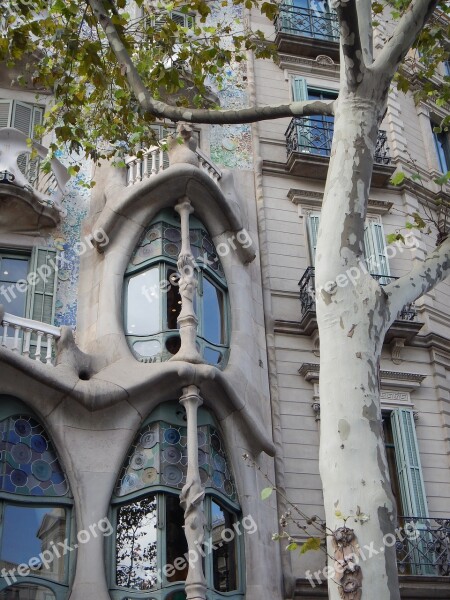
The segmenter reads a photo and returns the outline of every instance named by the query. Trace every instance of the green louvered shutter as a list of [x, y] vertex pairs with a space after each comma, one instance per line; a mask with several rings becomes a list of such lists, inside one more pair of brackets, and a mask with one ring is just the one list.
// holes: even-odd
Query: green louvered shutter
[[11, 100], [0, 99], [0, 128], [10, 127], [11, 122], [12, 102]]
[[[14, 101], [13, 105], [12, 126], [23, 133], [29, 138], [31, 137], [33, 118], [33, 105], [21, 102]], [[21, 153], [17, 159], [17, 163], [21, 172], [28, 178], [29, 164], [29, 153]]]
[[[35, 106], [33, 108], [31, 128], [31, 138], [35, 140], [39, 138], [38, 137], [35, 132], [35, 126], [42, 125], [43, 119], [44, 111], [43, 107]], [[31, 184], [35, 183], [38, 177], [39, 171], [40, 157], [36, 157], [32, 159], [29, 159], [28, 174], [28, 179]]]
[[413, 411], [409, 409], [397, 408], [392, 411], [391, 416], [391, 421], [395, 447], [395, 451], [399, 482], [401, 493], [402, 505], [406, 516], [428, 518], [428, 511], [425, 490], [420, 460], [419, 450], [416, 435], [413, 415]]
[[[309, 153], [311, 148], [310, 135], [310, 129], [311, 121], [307, 118], [297, 118], [297, 124], [296, 131], [298, 146], [298, 151], [305, 153]], [[303, 101], [308, 100], [308, 89], [306, 79], [302, 77], [294, 76], [291, 81], [293, 101]]]
[[308, 240], [310, 252], [310, 256], [312, 264], [314, 267], [315, 261], [318, 233], [320, 221], [320, 213], [311, 213], [308, 217], [307, 224], [308, 236]]
[[390, 281], [390, 270], [388, 260], [386, 254], [385, 238], [382, 224], [375, 221], [369, 221], [366, 225], [364, 233], [365, 255], [369, 272], [373, 275], [386, 276], [378, 278], [381, 285], [387, 285]]
[[49, 273], [47, 277], [39, 276], [36, 282], [31, 288], [28, 312], [29, 318], [53, 325], [55, 308], [55, 299], [57, 275], [56, 266], [57, 254], [56, 250], [38, 247], [34, 249], [31, 262], [31, 267], [30, 272], [39, 274], [42, 267], [47, 266], [49, 270], [45, 269], [41, 272], [44, 274]]

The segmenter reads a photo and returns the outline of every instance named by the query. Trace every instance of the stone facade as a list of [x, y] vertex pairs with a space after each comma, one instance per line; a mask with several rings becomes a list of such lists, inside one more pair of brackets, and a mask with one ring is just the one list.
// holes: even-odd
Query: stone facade
[[[158, 152], [129, 161], [126, 169], [86, 166], [80, 175], [69, 183], [59, 213], [32, 188], [26, 189], [14, 180], [1, 182], [0, 249], [4, 258], [25, 257], [39, 269], [39, 247], [64, 257], [43, 279], [53, 278], [51, 322], [33, 319], [29, 304], [24, 314], [16, 316], [2, 298], [2, 344], [0, 348], [0, 391], [5, 419], [32, 413], [52, 442], [71, 490], [64, 501], [51, 501], [68, 509], [72, 523], [70, 540], [106, 518], [117, 526], [116, 485], [136, 437], [158, 408], [174, 400], [186, 409], [186, 463], [182, 489], [162, 479], [159, 486], [148, 483], [148, 493], [181, 494], [189, 550], [193, 552], [208, 532], [204, 495], [217, 500], [219, 506], [257, 523], [256, 531], [249, 528], [238, 542], [239, 582], [224, 584], [206, 579], [200, 561], [188, 567], [186, 590], [188, 599], [227, 597], [266, 600], [324, 596], [323, 585], [309, 586], [306, 574], [325, 567], [324, 553], [291, 554], [271, 540], [287, 504], [280, 496], [261, 501], [261, 490], [268, 486], [266, 476], [308, 515], [323, 515], [318, 462], [320, 411], [319, 368], [320, 343], [312, 304], [305, 308], [299, 300], [299, 281], [313, 262], [311, 219], [320, 213], [328, 157], [323, 147], [306, 151], [298, 146], [286, 156], [286, 133], [289, 119], [227, 129], [200, 127], [198, 148], [188, 127], [180, 130], [185, 144], [169, 146], [169, 167]], [[387, 420], [395, 410], [411, 411], [414, 422], [427, 507], [426, 514], [404, 516], [447, 520], [450, 495], [450, 323], [450, 284], [445, 282], [415, 304], [414, 312], [398, 319], [387, 335], [382, 361], [382, 402]], [[378, 230], [388, 234], [404, 227], [405, 215], [433, 203], [441, 192], [432, 180], [440, 168], [429, 121], [438, 109], [415, 104], [410, 96], [393, 90], [382, 128], [386, 131], [390, 159], [376, 165], [368, 214]], [[174, 257], [179, 274], [178, 348], [167, 361], [159, 354], [138, 355], [123, 322], [128, 301], [125, 275], [149, 227], [163, 211], [176, 209], [180, 245]], [[12, 581], [19, 598], [119, 599], [176, 600], [183, 597], [183, 585], [171, 584], [168, 578], [153, 588], [118, 586], [114, 575], [116, 532], [92, 537], [67, 555], [67, 570], [58, 586], [41, 571]], [[230, 93], [221, 102], [229, 107], [246, 101], [268, 105], [291, 99], [293, 78], [303, 78], [309, 90], [331, 93], [339, 87], [335, 40], [310, 45], [297, 42], [311, 37], [311, 32], [285, 35], [278, 27], [276, 35], [281, 54], [280, 64], [249, 60], [246, 66], [247, 91]], [[208, 270], [196, 264], [192, 219], [198, 219], [212, 241], [214, 260], [222, 266], [226, 298], [221, 313], [224, 349], [220, 368], [210, 363], [196, 332], [209, 313], [204, 288]], [[229, 503], [225, 486], [214, 485], [215, 466], [204, 489], [201, 478], [201, 443], [194, 438], [201, 406], [210, 414], [221, 434], [237, 494]], [[434, 248], [434, 238], [418, 233], [410, 249], [397, 246], [382, 277], [400, 277]], [[404, 598], [419, 598], [430, 587], [429, 572], [417, 573], [408, 564], [401, 577]], [[395, 167], [406, 164], [412, 156], [425, 184], [396, 187], [388, 184]], [[0, 503], [3, 511], [12, 500], [27, 506], [47, 505], [18, 485], [13, 493], [4, 482], [0, 485]], [[49, 98], [36, 99], [34, 93], [0, 89], [0, 99], [27, 105], [46, 104]], [[448, 598], [450, 591], [448, 572], [433, 573], [433, 598]], [[253, 13], [252, 22], [274, 38], [273, 24]], [[43, 272], [19, 293], [33, 298]], [[1, 544], [0, 567], [15, 568]], [[63, 173], [70, 157], [60, 156], [54, 167]], [[4, 439], [2, 461], [16, 442]], [[229, 71], [230, 82], [242, 76], [241, 67]], [[81, 184], [93, 177], [97, 183], [92, 191]], [[159, 339], [145, 340], [167, 345], [167, 330]], [[297, 529], [290, 533], [299, 543], [305, 539]], [[156, 552], [167, 551], [168, 537]], [[203, 293], [202, 308], [193, 298]], [[8, 582], [0, 581], [0, 598]], [[252, 468], [243, 454], [256, 461]], [[211, 569], [216, 577], [219, 558]], [[158, 529], [168, 528], [161, 517]], [[15, 463], [14, 471], [27, 471]]]

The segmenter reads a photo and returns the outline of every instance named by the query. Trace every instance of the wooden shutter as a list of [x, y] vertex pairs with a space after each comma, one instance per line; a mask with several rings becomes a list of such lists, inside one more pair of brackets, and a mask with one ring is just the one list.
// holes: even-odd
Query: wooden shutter
[[[22, 102], [14, 101], [13, 105], [12, 126], [23, 133], [29, 138], [31, 137], [33, 114], [33, 106]], [[29, 159], [30, 153], [26, 152], [20, 154], [17, 160], [18, 167], [23, 174], [28, 178], [29, 174]]]
[[320, 213], [312, 213], [308, 217], [307, 224], [308, 236], [308, 240], [310, 253], [311, 263], [314, 267], [316, 251], [318, 234], [320, 220]]
[[[55, 300], [57, 276], [56, 266], [57, 254], [56, 250], [38, 247], [34, 249], [32, 256], [31, 267], [31, 273], [37, 273], [38, 277], [36, 283], [31, 286], [28, 312], [29, 318], [53, 325], [55, 308]], [[40, 272], [40, 269], [45, 266], [49, 267]], [[41, 276], [41, 272], [45, 275], [48, 273], [47, 277]]]
[[397, 408], [392, 411], [391, 416], [391, 422], [395, 447], [395, 452], [401, 495], [403, 509], [406, 516], [428, 518], [428, 511], [425, 490], [420, 460], [419, 450], [416, 435], [413, 415], [413, 411], [409, 409]]
[[375, 221], [367, 221], [364, 233], [365, 256], [369, 272], [373, 275], [386, 276], [378, 278], [381, 285], [385, 285], [390, 282], [390, 272], [388, 260], [386, 254], [385, 238], [382, 224]]
[[0, 128], [10, 127], [11, 123], [12, 104], [12, 100], [8, 100], [0, 99]]
[[292, 89], [292, 97], [294, 101], [304, 101], [308, 99], [308, 89], [306, 79], [302, 77], [294, 76], [291, 81]]

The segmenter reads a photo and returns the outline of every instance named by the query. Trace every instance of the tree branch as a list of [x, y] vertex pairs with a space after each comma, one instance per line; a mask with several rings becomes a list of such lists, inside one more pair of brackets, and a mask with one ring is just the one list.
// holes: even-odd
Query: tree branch
[[343, 54], [345, 72], [348, 89], [354, 90], [362, 80], [365, 69], [361, 40], [356, 0], [332, 0], [332, 5], [336, 12], [339, 20], [340, 30], [341, 49]]
[[293, 102], [285, 104], [257, 106], [235, 110], [217, 110], [176, 107], [154, 99], [144, 84], [116, 28], [109, 17], [101, 0], [88, 0], [90, 7], [104, 32], [120, 66], [125, 70], [128, 82], [130, 87], [143, 110], [155, 116], [165, 118], [174, 121], [185, 121], [193, 123], [216, 124], [241, 124], [286, 117], [324, 115], [332, 116], [334, 112], [334, 102], [312, 101]]
[[395, 73], [398, 67], [417, 38], [433, 12], [437, 5], [439, 0], [413, 0], [399, 21], [391, 37], [382, 49], [373, 66], [374, 70], [381, 74], [389, 81]]
[[383, 288], [389, 298], [388, 303], [391, 310], [391, 315], [395, 317], [405, 305], [414, 301], [432, 289], [438, 283], [450, 275], [450, 235], [436, 250], [421, 263], [417, 264], [410, 273], [389, 284]]

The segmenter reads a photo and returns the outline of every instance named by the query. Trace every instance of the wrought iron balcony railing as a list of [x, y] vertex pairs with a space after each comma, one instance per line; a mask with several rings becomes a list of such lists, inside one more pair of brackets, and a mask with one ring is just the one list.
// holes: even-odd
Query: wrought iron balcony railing
[[[315, 271], [314, 267], [308, 267], [299, 282], [300, 290], [299, 294], [301, 306], [301, 313], [302, 317], [307, 311], [315, 311]], [[403, 307], [398, 316], [398, 319], [404, 321], [416, 321], [417, 313], [414, 303], [409, 303]], [[394, 277], [376, 274], [370, 275], [383, 286], [388, 284], [398, 279], [398, 277]]]
[[431, 576], [450, 576], [450, 518], [443, 518], [399, 517], [399, 530], [403, 534], [397, 538], [396, 547], [398, 569], [400, 574]]
[[281, 33], [298, 36], [311, 38], [319, 40], [324, 40], [337, 43], [339, 40], [339, 29], [337, 17], [334, 13], [285, 5], [281, 5], [277, 16], [274, 23], [276, 31]]
[[[330, 157], [334, 126], [333, 117], [317, 118], [301, 118], [295, 117], [291, 121], [289, 126], [285, 134], [286, 140], [287, 153], [288, 157], [294, 152], [319, 156]], [[375, 163], [385, 165], [389, 165], [391, 161], [387, 139], [386, 131], [379, 130], [374, 159]]]

